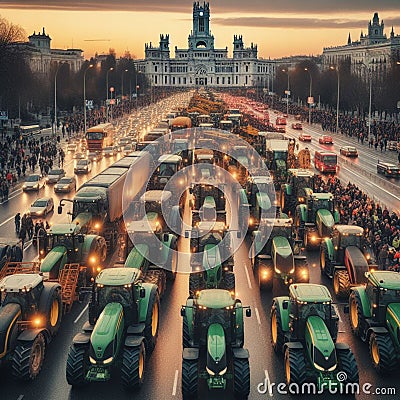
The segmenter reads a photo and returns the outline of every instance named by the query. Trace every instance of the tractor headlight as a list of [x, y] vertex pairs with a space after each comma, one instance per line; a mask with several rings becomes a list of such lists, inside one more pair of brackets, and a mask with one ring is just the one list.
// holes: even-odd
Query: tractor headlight
[[206, 366], [206, 370], [209, 375], [214, 376], [215, 376], [215, 372], [214, 372], [211, 370]]
[[316, 242], [317, 241], [317, 237], [314, 235], [312, 235], [310, 239], [312, 242]]
[[281, 270], [279, 268], [275, 267], [275, 269], [276, 273], [281, 274]]
[[89, 357], [90, 363], [92, 364], [96, 364], [97, 362], [95, 359], [90, 356]]
[[113, 361], [113, 357], [110, 357], [106, 359], [103, 361], [103, 364], [109, 364]]
[[293, 267], [289, 272], [289, 274], [293, 274], [295, 272], [295, 268]]
[[227, 371], [227, 367], [226, 367], [221, 371], [220, 371], [218, 375], [221, 375], [219, 376], [224, 375]]

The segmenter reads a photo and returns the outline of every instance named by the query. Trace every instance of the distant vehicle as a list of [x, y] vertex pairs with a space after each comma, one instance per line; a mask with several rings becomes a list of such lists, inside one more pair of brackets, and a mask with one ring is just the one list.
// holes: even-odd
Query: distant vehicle
[[340, 154], [345, 156], [348, 157], [358, 157], [358, 153], [357, 149], [353, 146], [344, 146], [340, 148]]
[[101, 152], [105, 147], [112, 146], [114, 141], [114, 137], [115, 133], [113, 125], [109, 123], [104, 123], [87, 129], [85, 137], [86, 137], [87, 145], [89, 152], [94, 152], [96, 151]]
[[377, 168], [377, 172], [386, 176], [386, 177], [390, 177], [399, 178], [400, 176], [400, 169], [394, 164], [389, 163], [381, 162], [378, 160]]
[[337, 156], [335, 153], [326, 151], [315, 151], [314, 158], [314, 165], [316, 169], [323, 173], [332, 173], [334, 174], [338, 172], [339, 168], [337, 161]]
[[292, 129], [298, 130], [302, 130], [303, 129], [302, 124], [298, 122], [299, 123], [292, 123]]
[[45, 183], [44, 178], [40, 177], [42, 176], [38, 174], [32, 174], [27, 177], [22, 187], [23, 191], [38, 191], [43, 187]]
[[79, 173], [87, 173], [91, 172], [92, 168], [92, 164], [91, 160], [87, 159], [77, 160], [75, 167], [74, 168], [74, 173], [78, 174]]
[[46, 180], [47, 183], [57, 183], [61, 178], [65, 176], [65, 170], [63, 169], [51, 169], [49, 172], [47, 177]]
[[76, 153], [75, 153], [73, 157], [75, 159], [85, 159], [86, 157], [87, 156], [83, 153], [80, 152]]
[[52, 198], [48, 197], [43, 197], [45, 198], [40, 198], [35, 201], [31, 206], [29, 210], [31, 216], [34, 217], [46, 217], [48, 213], [49, 213], [54, 210], [54, 202]]
[[119, 153], [124, 149], [118, 144], [116, 145], [113, 146], [113, 147], [115, 154]]
[[120, 146], [124, 147], [124, 146], [128, 145], [131, 141], [131, 139], [127, 138], [123, 137], [125, 138], [121, 138], [119, 142]]
[[387, 146], [388, 150], [395, 151], [399, 151], [400, 153], [400, 142], [394, 141], [388, 141]]
[[312, 140], [312, 139], [310, 135], [305, 133], [301, 133], [299, 136], [299, 140], [305, 142], [311, 142]]
[[69, 151], [74, 152], [77, 150], [77, 145], [75, 143], [71, 143], [67, 145], [67, 149], [68, 153]]
[[88, 153], [88, 159], [92, 161], [98, 161], [102, 159], [102, 152], [94, 151], [92, 151]]
[[61, 178], [55, 186], [53, 190], [57, 193], [64, 192], [64, 193], [68, 193], [72, 190], [76, 190], [76, 180], [74, 176], [68, 176]]
[[283, 117], [277, 117], [276, 120], [276, 125], [286, 125], [287, 123], [286, 119], [283, 115]]
[[300, 120], [301, 122], [302, 118], [300, 114], [297, 114], [294, 116], [295, 120]]
[[282, 133], [286, 133], [286, 129], [284, 125], [275, 125], [275, 131], [278, 132]]
[[25, 137], [30, 136], [31, 136], [42, 133], [39, 125], [30, 125], [28, 126], [21, 126], [19, 127], [21, 136]]
[[319, 143], [322, 144], [331, 144], [332, 146], [333, 142], [333, 138], [331, 136], [327, 135], [322, 135], [319, 139]]
[[103, 155], [106, 157], [111, 157], [115, 156], [116, 153], [114, 147], [110, 146], [103, 148]]
[[125, 156], [129, 154], [133, 151], [134, 151], [134, 149], [132, 145], [129, 144], [127, 145], [123, 148], [123, 153]]

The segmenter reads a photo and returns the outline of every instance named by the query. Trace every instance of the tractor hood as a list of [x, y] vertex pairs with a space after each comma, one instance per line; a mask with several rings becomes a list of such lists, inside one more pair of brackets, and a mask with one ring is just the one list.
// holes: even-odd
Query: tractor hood
[[322, 238], [331, 236], [332, 231], [335, 223], [334, 219], [330, 211], [325, 209], [319, 209], [316, 214], [316, 226], [317, 224], [319, 234]]
[[208, 287], [217, 287], [218, 283], [221, 278], [221, 272], [219, 267], [221, 266], [221, 261], [219, 249], [219, 246], [212, 244], [206, 244], [204, 248], [203, 259], [203, 268], [207, 271], [207, 275]]
[[49, 252], [43, 260], [40, 267], [40, 271], [44, 273], [51, 272], [52, 269], [61, 261], [64, 256], [65, 258], [67, 254], [67, 250], [65, 246], [56, 246]]
[[93, 217], [92, 213], [88, 212], [81, 212], [83, 213], [79, 213], [76, 217], [71, 223], [77, 225], [80, 229], [84, 228], [92, 219]]
[[314, 368], [320, 371], [324, 371], [326, 372], [335, 370], [337, 366], [337, 361], [335, 347], [329, 331], [323, 320], [318, 316], [313, 315], [307, 318], [306, 327], [305, 338], [307, 345], [307, 351]]
[[17, 303], [8, 303], [0, 308], [0, 362], [6, 355], [8, 350], [14, 348], [14, 342], [18, 333], [17, 320], [22, 320], [21, 306]]
[[226, 369], [227, 364], [226, 361], [226, 344], [224, 330], [220, 324], [211, 324], [208, 329], [207, 338], [207, 369], [211, 371], [215, 374], [219, 374]]
[[271, 201], [267, 193], [262, 192], [258, 192], [256, 195], [256, 197], [257, 203], [262, 210], [269, 210], [271, 207]]
[[117, 343], [113, 343], [116, 339], [118, 331], [124, 327], [124, 319], [123, 308], [121, 304], [112, 302], [107, 304], [98, 319], [91, 335], [90, 342], [91, 342], [90, 355], [92, 358], [98, 362], [103, 362], [110, 359], [111, 357], [115, 357], [114, 351], [118, 348]]
[[[145, 260], [148, 259], [149, 255], [149, 246], [145, 244], [136, 244], [130, 252], [125, 262], [124, 267], [129, 268], [134, 268], [140, 270], [143, 266]], [[138, 271], [138, 279], [140, 276], [140, 271]]]
[[271, 250], [271, 255], [273, 259], [275, 269], [278, 274], [283, 273], [294, 273], [294, 258], [291, 246], [287, 238], [282, 236], [277, 236], [273, 238]]
[[390, 324], [395, 332], [399, 332], [400, 328], [400, 303], [392, 303], [387, 306], [386, 320], [391, 322], [390, 323]]

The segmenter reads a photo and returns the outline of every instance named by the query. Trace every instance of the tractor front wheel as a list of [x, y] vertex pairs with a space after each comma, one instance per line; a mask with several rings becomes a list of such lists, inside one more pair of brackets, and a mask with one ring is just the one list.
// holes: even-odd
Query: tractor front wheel
[[27, 381], [36, 379], [42, 367], [45, 355], [46, 343], [45, 339], [42, 333], [39, 333], [31, 344], [19, 344], [14, 351], [11, 362], [12, 362], [12, 375], [19, 379]]
[[139, 346], [133, 347], [125, 347], [123, 351], [121, 371], [121, 378], [124, 389], [140, 389], [143, 384], [145, 376], [146, 360], [146, 352], [144, 343], [142, 342]]
[[248, 358], [244, 359], [235, 358], [233, 362], [234, 375], [233, 378], [234, 394], [236, 399], [240, 400], [247, 399], [250, 392], [250, 371], [249, 362]]
[[359, 374], [357, 364], [353, 353], [350, 349], [340, 350], [336, 349], [337, 357], [339, 364], [339, 371], [346, 372], [346, 378], [344, 383], [359, 383]]
[[66, 369], [66, 378], [68, 383], [74, 387], [78, 387], [84, 385], [85, 381], [86, 370], [89, 362], [88, 357], [88, 348], [84, 346], [79, 346], [71, 345], [68, 355]]
[[286, 384], [289, 385], [293, 383], [301, 386], [305, 382], [306, 378], [306, 365], [304, 355], [302, 350], [294, 349], [287, 348], [285, 352], [284, 363]]
[[347, 270], [337, 270], [334, 274], [333, 282], [333, 286], [335, 294], [338, 298], [345, 299], [343, 298], [348, 298], [350, 291], [350, 278], [348, 273]]
[[183, 400], [189, 399], [193, 399], [197, 398], [198, 392], [198, 360], [190, 360], [182, 359], [182, 394]]
[[381, 374], [393, 371], [397, 364], [396, 359], [396, 351], [393, 345], [392, 340], [389, 334], [379, 334], [372, 332], [370, 337], [369, 342], [370, 355], [372, 360], [373, 366], [377, 372]]

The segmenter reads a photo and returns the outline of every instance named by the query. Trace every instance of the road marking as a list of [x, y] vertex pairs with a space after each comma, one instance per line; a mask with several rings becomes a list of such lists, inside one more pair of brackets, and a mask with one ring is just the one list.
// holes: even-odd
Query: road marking
[[333, 306], [338, 316], [340, 324], [341, 323], [343, 323], [343, 322], [341, 318], [339, 310], [337, 306], [337, 304], [333, 304]]
[[177, 369], [175, 372], [175, 374], [173, 388], [172, 392], [172, 396], [176, 396], [177, 387], [178, 381], [178, 375], [179, 373]]
[[17, 399], [18, 400], [22, 400], [24, 397], [25, 396], [21, 394]]
[[257, 307], [255, 307], [255, 312], [257, 320], [259, 325], [261, 325], [261, 321], [259, 312]]
[[74, 321], [74, 324], [78, 322], [79, 320], [83, 315], [88, 308], [89, 304], [86, 304], [86, 305], [78, 316]]
[[1, 223], [0, 226], [0, 227], [4, 225], [16, 217], [14, 216], [9, 217], [7, 220], [6, 220]]
[[248, 283], [249, 289], [252, 289], [252, 286], [249, 274], [247, 267], [247, 264], [244, 264], [246, 275]]

